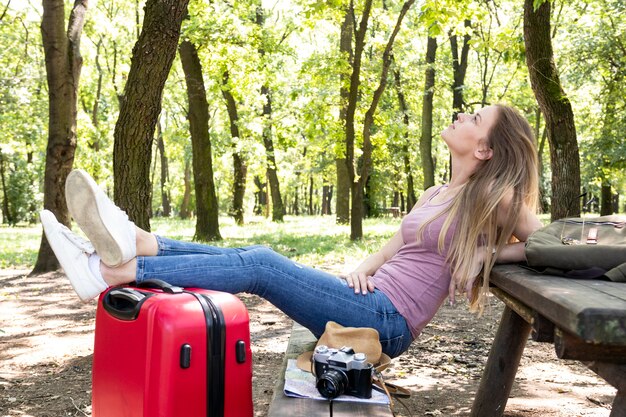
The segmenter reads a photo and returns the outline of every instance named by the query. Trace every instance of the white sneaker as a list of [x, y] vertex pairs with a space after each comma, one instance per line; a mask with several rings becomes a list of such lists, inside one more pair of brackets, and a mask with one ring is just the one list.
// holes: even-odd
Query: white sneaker
[[70, 231], [67, 227], [57, 221], [53, 213], [47, 210], [40, 211], [40, 219], [49, 244], [70, 281], [71, 284], [78, 295], [83, 301], [87, 301], [97, 296], [109, 287], [101, 280], [98, 280], [91, 271], [88, 264], [89, 255], [95, 252], [92, 244], [88, 241]]
[[82, 230], [93, 244], [103, 263], [108, 266], [115, 267], [127, 262], [136, 256], [136, 233], [134, 223], [129, 220], [127, 214], [115, 205], [89, 175], [84, 170], [73, 170], [68, 176], [65, 186], [65, 194], [69, 212]]

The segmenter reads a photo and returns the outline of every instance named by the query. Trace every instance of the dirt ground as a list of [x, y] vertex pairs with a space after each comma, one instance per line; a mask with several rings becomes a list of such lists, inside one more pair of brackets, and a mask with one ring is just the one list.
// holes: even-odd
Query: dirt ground
[[[0, 416], [29, 416], [46, 417], [91, 415], [91, 363], [93, 348], [95, 301], [85, 304], [79, 303], [62, 273], [52, 273], [34, 277], [25, 276], [28, 271], [0, 270]], [[387, 377], [412, 390], [412, 397], [396, 410], [399, 416], [468, 416], [502, 309], [502, 304], [493, 298], [489, 311], [479, 319], [467, 313], [464, 305], [444, 306], [407, 353], [394, 361]], [[615, 390], [578, 363], [557, 360], [551, 345], [528, 342], [505, 414], [510, 417], [540, 417], [608, 416]], [[266, 415], [289, 336], [291, 321], [267, 302], [255, 296], [243, 295], [242, 299], [250, 311], [254, 371], [253, 384], [255, 416]]]

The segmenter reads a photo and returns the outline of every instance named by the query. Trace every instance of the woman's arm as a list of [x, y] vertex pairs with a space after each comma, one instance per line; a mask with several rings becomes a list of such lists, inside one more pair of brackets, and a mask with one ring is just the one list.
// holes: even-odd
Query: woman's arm
[[525, 242], [532, 233], [543, 226], [541, 222], [533, 212], [525, 205], [521, 209], [513, 234], [519, 241], [515, 243], [505, 245], [497, 255], [496, 263], [509, 263], [525, 261]]
[[377, 252], [371, 255], [367, 258], [353, 271], [341, 276], [347, 280], [349, 287], [354, 288], [355, 294], [360, 292], [363, 294], [374, 291], [374, 285], [369, 279], [382, 265], [394, 256], [404, 243], [401, 232], [399, 229], [390, 240]]
[[[370, 279], [381, 266], [395, 255], [405, 242], [399, 229], [390, 240], [377, 252], [371, 255], [367, 258], [353, 271], [347, 274], [339, 275], [346, 280], [350, 288], [354, 288], [355, 294], [360, 292], [367, 295], [367, 291], [373, 292], [375, 288]], [[433, 186], [425, 191], [416, 203], [412, 210], [414, 210], [424, 204], [439, 187]]]

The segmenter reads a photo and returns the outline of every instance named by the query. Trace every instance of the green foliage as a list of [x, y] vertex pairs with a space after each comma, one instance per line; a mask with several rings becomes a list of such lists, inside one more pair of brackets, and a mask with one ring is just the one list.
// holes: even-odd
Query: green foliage
[[0, 36], [3, 40], [0, 70], [0, 126], [2, 126], [2, 137], [0, 141], [0, 150], [4, 164], [6, 186], [6, 190], [0, 190], [0, 202], [7, 195], [10, 217], [1, 219], [3, 223], [29, 222], [33, 220], [41, 204], [38, 178], [43, 169], [41, 155], [45, 152], [47, 123], [47, 96], [43, 63], [43, 54], [40, 48], [38, 15], [31, 10], [26, 9], [8, 9], [0, 24]]
[[[302, 211], [311, 178], [314, 184], [313, 205], [321, 204], [321, 185], [335, 183], [335, 159], [345, 153], [343, 122], [339, 115], [341, 78], [352, 72], [348, 59], [339, 52], [340, 27], [349, 4], [348, 0], [282, 2], [264, 6], [264, 25], [256, 23], [260, 0], [231, 2], [200, 0], [189, 2], [189, 18], [184, 22], [182, 37], [195, 43], [203, 66], [209, 106], [214, 170], [220, 208], [226, 214], [232, 201], [232, 151], [242, 154], [248, 166], [246, 209], [252, 211], [255, 175], [265, 181], [266, 159], [261, 137], [264, 128], [272, 128], [279, 179], [289, 207], [298, 195]], [[375, 207], [389, 206], [394, 192], [407, 192], [403, 158], [406, 145], [417, 190], [422, 186], [418, 140], [420, 132], [427, 36], [436, 36], [438, 43], [433, 122], [433, 157], [436, 168], [436, 183], [449, 179], [448, 154], [439, 134], [451, 121], [453, 72], [449, 36], [471, 36], [469, 62], [463, 90], [468, 111], [475, 111], [484, 104], [503, 102], [519, 107], [541, 135], [544, 121], [536, 119], [537, 104], [528, 82], [523, 35], [523, 1], [477, 2], [466, 0], [424, 0], [411, 9], [395, 42], [393, 66], [372, 127], [373, 168], [368, 191]], [[626, 20], [622, 19], [626, 7], [621, 0], [557, 1], [552, 8], [553, 46], [563, 86], [573, 105], [581, 153], [583, 184], [597, 194], [601, 183], [609, 181], [617, 192], [623, 193], [626, 161], [624, 99], [626, 58]], [[41, 6], [32, 2], [12, 2], [0, 24], [3, 47], [0, 69], [0, 124], [4, 130], [0, 145], [7, 166], [7, 197], [18, 222], [29, 221], [41, 207], [41, 191], [47, 134], [47, 88], [40, 34]], [[133, 47], [141, 27], [144, 1], [99, 0], [90, 4], [80, 49], [84, 59], [79, 89], [78, 138], [75, 166], [88, 170], [112, 194], [112, 163], [113, 135]], [[176, 59], [164, 91], [160, 123], [168, 157], [169, 175], [166, 187], [177, 215], [183, 200], [184, 165], [190, 160], [190, 143], [184, 75]], [[360, 126], [380, 76], [380, 57], [403, 1], [374, 2], [364, 52], [356, 122]], [[232, 138], [222, 90], [231, 91], [238, 105], [240, 137]], [[153, 213], [160, 211], [160, 162], [152, 150]], [[405, 127], [393, 72], [399, 72], [410, 124]], [[270, 87], [273, 109], [271, 121], [261, 116], [266, 97], [261, 94], [261, 85]], [[354, 1], [355, 17], [360, 18], [364, 1]], [[362, 133], [357, 129], [357, 148]], [[534, 0], [535, 8], [544, 0]]]
[[548, 0], [533, 0], [533, 9], [536, 11], [541, 5], [547, 1]]
[[42, 196], [38, 193], [37, 173], [33, 164], [29, 164], [17, 155], [14, 155], [12, 160], [7, 161], [9, 166], [6, 188], [13, 225], [21, 222], [34, 223], [37, 218], [38, 207], [42, 205]]
[[[623, 191], [624, 183], [623, 169], [626, 165], [626, 122], [622, 116], [626, 106], [626, 100], [623, 93], [626, 83], [626, 24], [623, 19], [616, 18], [626, 13], [626, 7], [621, 1], [611, 0], [599, 2], [576, 2], [566, 5], [561, 13], [572, 18], [563, 22], [556, 36], [563, 48], [560, 66], [567, 68], [562, 77], [567, 85], [576, 118], [581, 158], [582, 183], [586, 190], [599, 196], [601, 184], [611, 184], [617, 192]], [[572, 37], [570, 33], [585, 33], [585, 37]]]

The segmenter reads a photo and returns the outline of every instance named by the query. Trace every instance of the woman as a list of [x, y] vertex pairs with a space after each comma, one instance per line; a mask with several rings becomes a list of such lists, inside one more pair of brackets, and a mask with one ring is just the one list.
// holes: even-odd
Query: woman
[[262, 246], [239, 248], [219, 248], [193, 243], [175, 241], [151, 234], [137, 227], [106, 196], [84, 171], [72, 171], [66, 183], [66, 195], [69, 211], [91, 242], [84, 241], [59, 223], [50, 212], [43, 210], [41, 219], [48, 240], [78, 295], [84, 300], [91, 299], [110, 286], [157, 278], [177, 286], [205, 288], [233, 293], [248, 292], [263, 297], [319, 337], [330, 320], [348, 327], [371, 327], [378, 330], [384, 353], [394, 358], [404, 352], [432, 318], [448, 294], [452, 304], [456, 292], [467, 293], [473, 309], [481, 309], [488, 289], [489, 274], [494, 262], [514, 262], [524, 260], [524, 240], [542, 225], [533, 213], [537, 198], [537, 159], [530, 126], [518, 112], [509, 107], [498, 105], [484, 108], [473, 115], [462, 114], [441, 134], [451, 153], [452, 173], [450, 184], [429, 188], [402, 222], [400, 229], [381, 250], [367, 258], [353, 271], [340, 277], [298, 264]]

